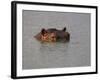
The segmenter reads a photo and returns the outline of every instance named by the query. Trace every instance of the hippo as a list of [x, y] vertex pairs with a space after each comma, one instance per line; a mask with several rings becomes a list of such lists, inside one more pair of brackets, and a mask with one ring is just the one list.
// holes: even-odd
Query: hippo
[[70, 36], [69, 32], [66, 32], [66, 27], [65, 27], [61, 30], [59, 30], [55, 28], [51, 28], [47, 29], [42, 28], [40, 32], [36, 35], [34, 37], [38, 40], [44, 42], [68, 42], [70, 40]]

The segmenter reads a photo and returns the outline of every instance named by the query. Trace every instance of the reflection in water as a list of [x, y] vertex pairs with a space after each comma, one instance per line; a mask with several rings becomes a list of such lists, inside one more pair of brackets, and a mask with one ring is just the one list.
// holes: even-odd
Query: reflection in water
[[68, 44], [70, 43], [62, 43], [56, 42], [58, 43], [40, 43], [39, 46], [40, 44], [37, 55], [38, 56], [34, 55], [38, 58], [35, 58], [37, 61], [34, 67], [35, 68], [51, 68], [64, 67], [67, 65], [65, 64], [68, 58], [67, 59], [68, 52], [67, 54], [68, 48]]
[[56, 43], [42, 43], [40, 47], [40, 51], [44, 53], [44, 52], [49, 53], [59, 53], [62, 52], [60, 53], [66, 52], [67, 54], [68, 44], [69, 43], [62, 43], [58, 42]]

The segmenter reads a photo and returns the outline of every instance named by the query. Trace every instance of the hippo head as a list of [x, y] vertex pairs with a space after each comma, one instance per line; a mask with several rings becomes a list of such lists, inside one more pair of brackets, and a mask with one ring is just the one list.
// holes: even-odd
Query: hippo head
[[43, 28], [41, 31], [41, 41], [46, 42], [55, 42], [56, 40], [56, 33], [55, 32], [51, 32]]
[[70, 37], [69, 33], [67, 32], [66, 31], [66, 27], [61, 30], [58, 30], [54, 28], [44, 29], [45, 28], [41, 29], [40, 33], [39, 33], [34, 37], [40, 41], [45, 42], [51, 42], [64, 41], [68, 41]]

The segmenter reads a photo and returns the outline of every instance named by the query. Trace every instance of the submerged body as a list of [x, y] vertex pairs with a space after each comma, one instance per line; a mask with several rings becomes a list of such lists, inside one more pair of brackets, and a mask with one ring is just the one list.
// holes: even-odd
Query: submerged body
[[67, 31], [66, 33], [66, 28], [61, 29], [63, 30], [58, 30], [54, 28], [50, 28], [50, 29], [45, 30], [47, 29], [42, 29], [41, 32], [36, 35], [35, 38], [40, 41], [45, 42], [56, 42], [61, 41], [62, 42], [66, 42], [70, 40], [70, 35]]

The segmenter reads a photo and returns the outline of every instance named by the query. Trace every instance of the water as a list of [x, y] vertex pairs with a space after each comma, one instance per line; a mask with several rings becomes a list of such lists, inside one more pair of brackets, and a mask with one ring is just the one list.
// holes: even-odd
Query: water
[[[23, 29], [22, 46], [23, 46], [22, 51], [23, 51], [22, 56], [22, 68], [25, 69], [32, 69], [49, 68], [53, 68], [70, 67], [88, 66], [92, 65], [89, 63], [91, 62], [90, 59], [91, 54], [90, 53], [90, 18], [90, 14], [86, 13], [71, 13], [58, 12], [34, 11], [29, 11], [23, 10]], [[42, 28], [54, 28], [61, 29], [66, 26], [67, 27], [70, 34], [71, 35], [70, 40], [69, 42], [65, 43], [58, 43], [60, 42], [54, 43], [45, 43], [43, 44], [38, 41], [34, 38], [34, 34], [35, 35], [39, 32], [40, 32]]]

